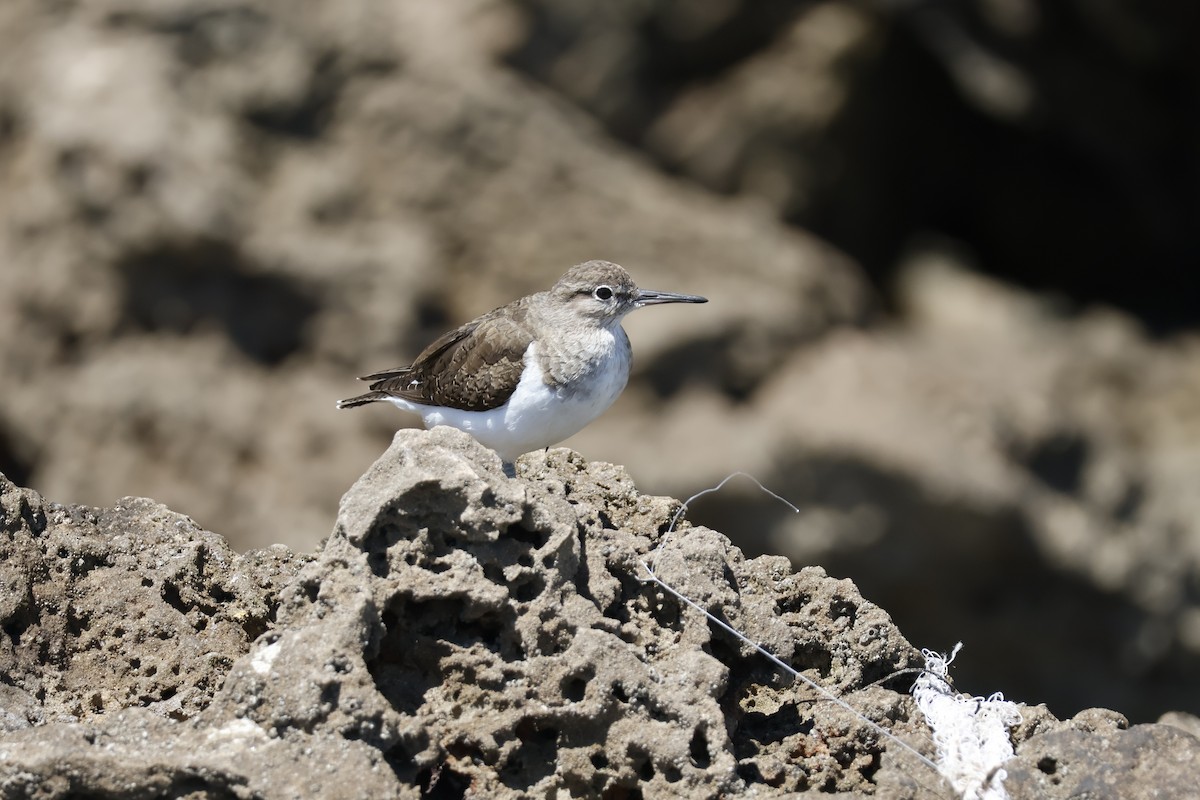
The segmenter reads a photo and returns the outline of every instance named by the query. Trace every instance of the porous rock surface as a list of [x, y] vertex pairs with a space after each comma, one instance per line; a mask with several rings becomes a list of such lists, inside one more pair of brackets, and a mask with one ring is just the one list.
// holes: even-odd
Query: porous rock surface
[[[124, 494], [148, 495], [222, 533], [238, 551], [279, 542], [309, 552], [326, 533], [343, 489], [413, 417], [382, 407], [334, 414], [333, 402], [358, 390], [353, 376], [406, 362], [444, 330], [551, 282], [571, 263], [598, 257], [623, 262], [644, 285], [707, 295], [707, 306], [640, 311], [629, 318], [635, 374], [613, 409], [566, 444], [594, 459], [621, 461], [646, 491], [685, 497], [741, 469], [804, 508], [798, 516], [737, 487], [694, 504], [692, 518], [723, 532], [748, 554], [770, 553], [846, 575], [897, 619], [913, 642], [944, 649], [963, 638], [969, 648], [956, 673], [976, 687], [1045, 702], [1061, 717], [1098, 703], [1150, 722], [1168, 709], [1200, 710], [1200, 348], [1196, 334], [1160, 339], [1111, 309], [1080, 315], [999, 282], [963, 279], [982, 268], [1126, 308], [1195, 313], [1198, 124], [1193, 43], [1194, 4], [998, 0], [983, 3], [565, 2], [558, 0], [206, 0], [6, 1], [0, 11], [0, 472], [59, 501], [103, 505]], [[893, 311], [880, 317], [875, 290], [891, 285]], [[1003, 86], [1036, 103], [995, 105]]]
[[[515, 480], [504, 477], [498, 458], [456, 430], [400, 431], [392, 446], [344, 496], [335, 529], [315, 559], [277, 548], [235, 556], [216, 535], [148, 500], [125, 500], [109, 510], [56, 506], [5, 480], [0, 486], [5, 571], [0, 704], [0, 790], [4, 797], [672, 797], [785, 796], [796, 793], [915, 798], [954, 796], [930, 769], [860, 718], [779, 674], [765, 659], [644, 578], [647, 564], [664, 580], [922, 752], [931, 755], [929, 732], [906, 692], [920, 657], [883, 610], [861, 597], [853, 584], [811, 566], [796, 572], [779, 556], [748, 560], [718, 532], [676, 521], [678, 500], [640, 495], [623, 469], [557, 449], [524, 457]], [[1009, 774], [1014, 797], [1067, 798], [1094, 775], [1114, 797], [1149, 797], [1156, 788], [1183, 786], [1200, 746], [1181, 724], [1128, 727], [1116, 712], [1093, 711], [1062, 724], [1041, 708], [1026, 708]]]
[[107, 510], [45, 503], [33, 492], [4, 481], [0, 488], [0, 611], [0, 670], [4, 707], [0, 729], [13, 730], [60, 720], [81, 720], [128, 707], [143, 707], [172, 718], [188, 718], [209, 705], [225, 671], [273, 623], [280, 590], [309, 558], [278, 547], [235, 555], [220, 536], [200, 528], [194, 521], [147, 499], [125, 498]]

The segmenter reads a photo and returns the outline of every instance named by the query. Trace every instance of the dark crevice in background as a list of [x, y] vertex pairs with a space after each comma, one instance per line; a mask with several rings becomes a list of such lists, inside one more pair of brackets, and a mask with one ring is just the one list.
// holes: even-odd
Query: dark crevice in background
[[10, 431], [0, 424], [0, 470], [10, 481], [19, 486], [29, 487], [34, 465], [20, 455], [19, 448]]
[[[760, 51], [788, 30], [788, 23], [809, 4], [790, 0], [764, 0], [742, 4], [735, 12], [705, 25], [693, 25], [697, 16], [667, 2], [624, 9], [627, 14], [644, 16], [633, 21], [638, 32], [637, 47], [620, 58], [622, 92], [600, 89], [590, 98], [571, 98], [602, 121], [612, 136], [637, 147], [667, 105], [685, 88], [718, 76]], [[603, 21], [591, 29], [592, 21], [582, 23], [588, 29], [581, 32], [578, 19], [556, 7], [532, 0], [520, 3], [527, 15], [528, 37], [504, 57], [510, 66], [548, 84], [560, 58], [579, 45], [581, 40], [603, 29]], [[620, 14], [621, 10], [610, 9], [607, 13]]]
[[302, 347], [307, 324], [318, 308], [315, 300], [306, 289], [281, 276], [255, 272], [234, 248], [219, 242], [205, 242], [186, 247], [172, 245], [146, 251], [120, 265], [124, 283], [124, 316], [143, 331], [186, 334], [206, 324], [216, 324], [243, 353], [257, 362], [274, 366]]
[[638, 367], [657, 399], [664, 401], [676, 396], [689, 384], [710, 384], [719, 386], [730, 400], [743, 401], [749, 398], [762, 381], [761, 372], [740, 368], [736, 353], [731, 352], [733, 344], [728, 337], [715, 337], [708, 339], [690, 339], [655, 354], [654, 358], [644, 360]]
[[345, 83], [345, 76], [331, 55], [318, 59], [309, 80], [308, 90], [299, 98], [289, 98], [288, 102], [264, 103], [246, 110], [247, 120], [266, 132], [298, 139], [311, 141], [319, 138], [333, 118], [335, 105]]
[[[940, 63], [906, 27], [897, 26], [874, 68], [860, 76], [861, 83], [825, 143], [834, 158], [812, 160], [839, 164], [839, 170], [820, 176], [807, 212], [787, 215], [789, 220], [831, 241], [859, 261], [883, 292], [892, 284], [893, 270], [914, 237], [933, 232], [964, 243], [982, 270], [1030, 289], [1059, 292], [1076, 305], [1107, 304], [1137, 316], [1151, 332], [1166, 333], [1200, 324], [1200, 271], [1200, 241], [1193, 233], [1200, 214], [1194, 146], [1181, 140], [1187, 130], [1200, 131], [1182, 104], [1180, 121], [1159, 120], [1157, 141], [1121, 140], [1102, 134], [1103, 118], [1092, 131], [1077, 129], [1082, 122], [1062, 110], [1055, 93], [1072, 88], [1036, 84], [1041, 103], [1021, 125], [987, 116], [967, 103]], [[1076, 87], [1078, 91], [1103, 92], [1102, 85]], [[1077, 113], [1086, 122], [1090, 108]]]

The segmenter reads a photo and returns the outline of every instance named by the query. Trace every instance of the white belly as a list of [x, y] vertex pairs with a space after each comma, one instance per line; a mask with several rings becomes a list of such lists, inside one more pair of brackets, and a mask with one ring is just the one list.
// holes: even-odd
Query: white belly
[[558, 443], [576, 433], [605, 411], [617, 398], [626, 385], [629, 367], [628, 359], [617, 352], [600, 364], [586, 385], [568, 388], [548, 386], [534, 356], [536, 344], [525, 353], [525, 367], [515, 391], [505, 404], [493, 410], [480, 412], [428, 406], [397, 398], [388, 398], [397, 406], [420, 414], [427, 429], [440, 425], [447, 425], [468, 432], [479, 442], [496, 451], [505, 462], [512, 463], [521, 454]]

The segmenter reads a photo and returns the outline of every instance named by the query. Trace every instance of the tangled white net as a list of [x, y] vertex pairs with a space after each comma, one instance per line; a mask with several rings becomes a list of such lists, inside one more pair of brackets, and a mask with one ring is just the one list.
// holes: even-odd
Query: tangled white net
[[1009, 800], [1003, 785], [1007, 773], [1001, 765], [1015, 754], [1007, 731], [1022, 721], [1016, 703], [1004, 700], [1002, 694], [996, 693], [987, 698], [962, 695], [955, 692], [947, 677], [949, 666], [963, 645], [959, 642], [948, 656], [922, 649], [926, 667], [914, 684], [912, 695], [931, 728], [937, 752], [936, 764], [939, 771], [965, 800]]

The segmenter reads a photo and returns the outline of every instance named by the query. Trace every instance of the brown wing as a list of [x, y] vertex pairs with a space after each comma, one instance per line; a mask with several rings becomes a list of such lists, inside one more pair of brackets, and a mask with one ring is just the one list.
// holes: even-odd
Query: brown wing
[[502, 405], [513, 393], [524, 369], [523, 357], [534, 336], [524, 321], [524, 315], [518, 307], [503, 315], [493, 312], [444, 335], [427, 347], [410, 367], [376, 373], [363, 378], [371, 381], [370, 390], [424, 404], [443, 406], [472, 411], [487, 411]]

